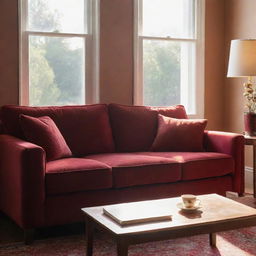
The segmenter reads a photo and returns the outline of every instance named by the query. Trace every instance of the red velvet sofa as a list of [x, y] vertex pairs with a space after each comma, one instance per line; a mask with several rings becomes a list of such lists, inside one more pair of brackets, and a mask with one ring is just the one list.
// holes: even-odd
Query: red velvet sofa
[[[37, 107], [5, 106], [1, 107], [1, 116], [4, 132], [0, 137], [0, 210], [12, 218], [21, 228], [26, 229], [69, 223], [82, 220], [81, 207], [100, 205], [122, 202], [178, 196], [184, 193], [202, 194], [207, 193], [216, 193], [223, 194], [227, 191], [234, 191], [242, 194], [244, 190], [244, 137], [238, 134], [210, 131], [204, 131], [204, 150], [200, 152], [150, 152], [150, 148], [156, 135], [158, 123], [157, 118], [159, 113], [165, 116], [184, 119], [188, 117], [182, 105], [163, 108], [136, 106], [126, 106], [114, 104], [97, 104], [95, 105], [55, 107]], [[37, 117], [42, 116], [48, 116], [52, 118], [66, 141], [72, 153], [72, 157], [50, 161], [46, 161], [44, 148], [25, 140], [20, 125], [19, 119], [21, 114]]]

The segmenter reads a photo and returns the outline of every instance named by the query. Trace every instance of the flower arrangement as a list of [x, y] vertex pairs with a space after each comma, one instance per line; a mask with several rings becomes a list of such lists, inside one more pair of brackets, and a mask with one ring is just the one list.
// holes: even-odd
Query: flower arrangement
[[246, 99], [246, 103], [245, 106], [248, 110], [249, 113], [256, 113], [256, 91], [254, 87], [253, 89], [253, 84], [250, 82], [246, 83], [244, 83], [244, 94], [243, 94]]

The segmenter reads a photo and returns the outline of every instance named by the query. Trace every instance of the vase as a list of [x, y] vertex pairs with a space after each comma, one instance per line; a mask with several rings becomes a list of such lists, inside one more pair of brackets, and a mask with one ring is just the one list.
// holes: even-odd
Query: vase
[[251, 136], [256, 136], [256, 113], [250, 112], [246, 113], [244, 113], [244, 124], [245, 134]]

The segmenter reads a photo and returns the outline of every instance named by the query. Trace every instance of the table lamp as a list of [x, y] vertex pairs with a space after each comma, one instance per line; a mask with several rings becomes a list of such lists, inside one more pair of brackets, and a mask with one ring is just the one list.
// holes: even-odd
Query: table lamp
[[229, 59], [227, 77], [247, 77], [247, 82], [243, 84], [244, 86], [244, 96], [246, 100], [246, 104], [245, 106], [247, 109], [244, 116], [245, 126], [245, 134], [252, 136], [256, 136], [256, 90], [255, 85], [252, 80], [252, 76], [256, 76], [256, 39], [238, 39], [236, 40], [232, 40], [231, 43]]

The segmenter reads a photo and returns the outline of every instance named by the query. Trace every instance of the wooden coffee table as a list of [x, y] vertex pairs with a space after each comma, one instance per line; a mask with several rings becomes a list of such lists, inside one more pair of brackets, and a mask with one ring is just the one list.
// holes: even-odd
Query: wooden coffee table
[[155, 207], [159, 207], [164, 202], [169, 205], [172, 216], [172, 220], [147, 223], [125, 226], [121, 226], [103, 213], [103, 206], [86, 208], [82, 209], [86, 218], [86, 230], [87, 256], [93, 255], [93, 240], [94, 228], [98, 227], [102, 228], [111, 234], [115, 239], [117, 243], [117, 256], [128, 256], [128, 245], [152, 241], [156, 241], [202, 234], [209, 234], [210, 242], [210, 246], [216, 246], [216, 232], [220, 232], [230, 230], [256, 225], [256, 209], [215, 194], [197, 196], [201, 201], [202, 208], [194, 212], [189, 213], [181, 211], [176, 205], [182, 200], [179, 197], [156, 200], [151, 201], [155, 203]]

